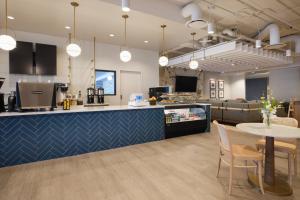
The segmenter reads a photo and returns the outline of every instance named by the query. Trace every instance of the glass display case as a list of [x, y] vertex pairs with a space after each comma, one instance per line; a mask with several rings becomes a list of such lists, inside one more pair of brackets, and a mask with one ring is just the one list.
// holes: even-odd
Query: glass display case
[[210, 105], [202, 105], [198, 104], [194, 105], [193, 104], [189, 105], [180, 105], [166, 106], [164, 111], [165, 115], [165, 138], [169, 138], [187, 135], [201, 133], [210, 131]]
[[177, 123], [190, 121], [205, 120], [206, 120], [206, 114], [204, 109], [202, 108], [182, 108], [178, 109], [173, 109], [165, 110], [165, 114], [166, 122], [167, 124], [172, 123]]

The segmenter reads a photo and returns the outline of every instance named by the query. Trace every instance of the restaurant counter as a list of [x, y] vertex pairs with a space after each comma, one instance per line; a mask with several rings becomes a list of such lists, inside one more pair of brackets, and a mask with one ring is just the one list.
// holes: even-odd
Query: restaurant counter
[[78, 106], [80, 107], [75, 107], [68, 111], [61, 110], [38, 112], [4, 113], [0, 113], [0, 167], [4, 167], [8, 166], [69, 156], [109, 149], [125, 146], [160, 140], [164, 139], [164, 106], [149, 106], [141, 107], [119, 106], [91, 107]]

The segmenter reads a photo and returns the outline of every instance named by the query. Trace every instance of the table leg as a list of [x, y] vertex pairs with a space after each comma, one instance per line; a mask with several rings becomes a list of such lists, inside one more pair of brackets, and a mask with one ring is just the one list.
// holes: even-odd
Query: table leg
[[265, 156], [265, 163], [264, 178], [264, 182], [271, 186], [275, 184], [275, 167], [274, 150], [274, 138], [272, 137], [266, 137]]
[[[287, 182], [287, 181], [279, 177], [275, 177], [275, 166], [274, 145], [274, 138], [272, 137], [266, 137], [265, 155], [265, 159], [264, 180], [264, 190], [269, 193], [280, 196], [287, 196], [292, 194], [293, 193], [292, 189], [288, 183]], [[249, 173], [248, 179], [250, 183], [254, 185], [259, 188], [259, 180], [256, 174], [253, 174]]]

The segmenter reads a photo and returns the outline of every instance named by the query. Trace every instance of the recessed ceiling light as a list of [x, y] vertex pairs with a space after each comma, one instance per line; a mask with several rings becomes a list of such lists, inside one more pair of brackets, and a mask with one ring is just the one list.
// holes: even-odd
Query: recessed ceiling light
[[8, 19], [14, 20], [16, 18], [12, 16], [7, 16]]
[[256, 70], [260, 68], [258, 67], [255, 68]]
[[235, 66], [235, 63], [230, 64], [233, 66]]
[[145, 40], [144, 43], [146, 43], [146, 44], [150, 42], [147, 40]]
[[69, 29], [68, 30], [72, 28], [69, 26], [65, 26], [65, 29]]
[[109, 37], [114, 37], [116, 35], [113, 34], [109, 34]]

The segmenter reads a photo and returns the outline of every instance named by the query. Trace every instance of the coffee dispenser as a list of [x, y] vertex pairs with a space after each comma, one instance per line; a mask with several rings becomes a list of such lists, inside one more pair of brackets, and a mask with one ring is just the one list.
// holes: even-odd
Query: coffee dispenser
[[87, 89], [87, 104], [93, 104], [94, 103], [95, 89], [90, 87], [90, 88]]
[[16, 111], [16, 93], [15, 91], [11, 91], [11, 92], [8, 98], [8, 112], [12, 112]]
[[100, 104], [104, 104], [104, 89], [100, 87], [101, 88], [97, 88], [97, 103]]

